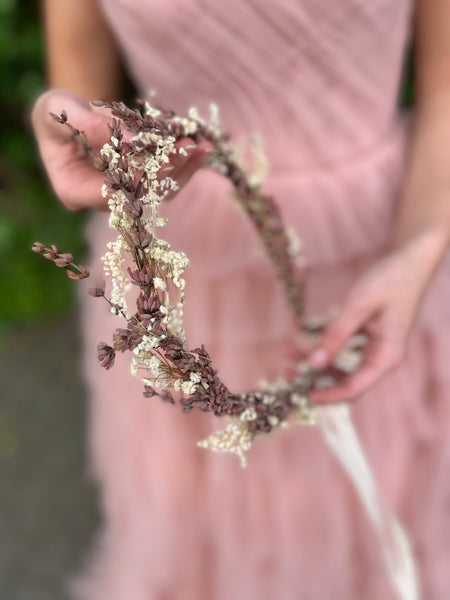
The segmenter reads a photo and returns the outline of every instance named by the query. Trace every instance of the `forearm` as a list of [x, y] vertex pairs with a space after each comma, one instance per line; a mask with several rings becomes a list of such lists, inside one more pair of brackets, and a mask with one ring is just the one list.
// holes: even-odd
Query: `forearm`
[[405, 177], [394, 229], [393, 242], [394, 247], [401, 246], [422, 233], [433, 230], [441, 239], [444, 247], [450, 239], [450, 87], [448, 91], [427, 97], [416, 109]]
[[404, 184], [394, 228], [392, 246], [394, 250], [410, 245], [416, 240], [427, 240], [424, 252], [424, 261], [429, 261], [429, 268], [433, 271], [438, 266], [448, 247], [450, 236], [450, 21], [450, 0], [417, 0], [415, 21], [416, 75], [416, 102]]
[[121, 70], [119, 56], [113, 37], [95, 0], [43, 0], [43, 15], [46, 35], [47, 77], [49, 86], [74, 92], [89, 101], [98, 99], [111, 100], [118, 97], [121, 80]]

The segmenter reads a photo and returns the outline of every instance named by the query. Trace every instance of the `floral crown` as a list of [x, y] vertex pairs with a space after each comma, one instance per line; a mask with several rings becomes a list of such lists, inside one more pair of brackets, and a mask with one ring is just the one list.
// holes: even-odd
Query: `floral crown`
[[[173, 155], [186, 155], [186, 146], [176, 144], [187, 137], [196, 145], [204, 141], [210, 142], [213, 149], [207, 165], [231, 180], [236, 199], [253, 224], [282, 282], [297, 326], [311, 334], [317, 334], [325, 324], [324, 320], [304, 323], [304, 271], [298, 251], [300, 244], [291, 231], [284, 228], [278, 208], [273, 198], [261, 191], [264, 162], [260, 154], [256, 156], [254, 173], [248, 174], [220, 127], [217, 109], [213, 105], [209, 122], [204, 121], [193, 108], [185, 118], [142, 102], [140, 109], [130, 109], [120, 102], [109, 103], [95, 102], [96, 106], [107, 107], [114, 118], [109, 126], [110, 141], [99, 151], [94, 151], [86, 136], [68, 122], [67, 114], [52, 115], [55, 120], [70, 129], [74, 139], [96, 168], [106, 174], [102, 192], [110, 208], [109, 226], [118, 232], [117, 240], [108, 244], [108, 250], [103, 258], [105, 274], [111, 278], [111, 297], [101, 288], [90, 288], [88, 292], [107, 301], [112, 312], [126, 320], [126, 327], [115, 329], [111, 344], [98, 343], [98, 359], [106, 370], [113, 366], [116, 352], [132, 352], [131, 373], [142, 377], [144, 397], [157, 397], [174, 404], [178, 401], [185, 413], [197, 408], [229, 419], [226, 427], [198, 444], [204, 448], [236, 453], [245, 466], [245, 453], [256, 436], [286, 425], [291, 414], [301, 423], [314, 423], [314, 413], [307, 396], [321, 375], [305, 362], [300, 362], [292, 380], [263, 385], [261, 389], [245, 393], [233, 393], [221, 381], [205, 346], [188, 349], [183, 326], [183, 306], [185, 290], [184, 271], [190, 263], [185, 253], [173, 250], [167, 242], [155, 233], [168, 222], [158, 214], [161, 203], [178, 190], [178, 184], [171, 176], [170, 160]], [[35, 242], [33, 249], [66, 270], [71, 279], [82, 279], [89, 275], [86, 268], [73, 262], [72, 255], [59, 253], [56, 247]], [[365, 339], [358, 339], [345, 349], [334, 365], [337, 371], [350, 372], [359, 364]], [[126, 293], [130, 286], [138, 286], [137, 304], [131, 312], [127, 305]], [[125, 268], [126, 256], [131, 257], [132, 267]], [[124, 139], [124, 129], [130, 134]]]

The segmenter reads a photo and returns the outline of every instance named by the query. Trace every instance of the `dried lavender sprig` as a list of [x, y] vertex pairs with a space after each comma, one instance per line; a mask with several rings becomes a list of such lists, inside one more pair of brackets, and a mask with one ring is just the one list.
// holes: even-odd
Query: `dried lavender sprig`
[[77, 128], [71, 125], [68, 121], [68, 117], [66, 111], [62, 111], [59, 116], [51, 112], [50, 115], [55, 121], [62, 125], [66, 126], [70, 131], [74, 140], [77, 144], [78, 148], [78, 153], [82, 156], [86, 155], [93, 159], [94, 159], [95, 154], [92, 149], [92, 147], [84, 131], [81, 131]]
[[67, 276], [71, 279], [78, 280], [84, 279], [89, 276], [89, 272], [87, 268], [82, 265], [76, 264], [74, 263], [72, 254], [68, 253], [60, 253], [54, 244], [48, 246], [40, 242], [35, 242], [32, 247], [32, 251], [41, 254], [47, 259], [52, 261], [57, 266], [61, 268], [65, 268]]

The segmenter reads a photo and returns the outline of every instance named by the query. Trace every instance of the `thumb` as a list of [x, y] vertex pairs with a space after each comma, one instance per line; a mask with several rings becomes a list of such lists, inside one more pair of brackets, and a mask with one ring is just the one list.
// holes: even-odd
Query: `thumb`
[[41, 95], [36, 101], [31, 114], [31, 121], [39, 143], [44, 140], [51, 143], [61, 144], [72, 140], [72, 135], [70, 130], [55, 121], [51, 114], [60, 115], [64, 110], [67, 114], [69, 123], [84, 132], [94, 148], [101, 148], [108, 138], [107, 123], [111, 121], [111, 116], [105, 111], [94, 110], [92, 106], [83, 98], [73, 93], [63, 90], [50, 90]]
[[97, 112], [82, 98], [72, 93], [60, 90], [52, 90], [40, 96], [35, 103], [31, 118], [38, 144], [41, 157], [54, 191], [64, 205], [70, 210], [77, 210], [88, 207], [106, 210], [106, 201], [100, 194], [105, 175], [96, 170], [86, 156], [78, 152], [71, 130], [53, 119], [49, 113], [59, 115], [66, 110], [70, 124], [84, 131], [94, 149], [99, 149], [111, 138], [106, 124], [110, 119], [107, 114]]
[[349, 299], [343, 305], [340, 312], [325, 330], [318, 342], [309, 355], [307, 360], [313, 368], [321, 369], [329, 365], [351, 337], [363, 326], [371, 312], [371, 307], [369, 304], [361, 305], [357, 305]]

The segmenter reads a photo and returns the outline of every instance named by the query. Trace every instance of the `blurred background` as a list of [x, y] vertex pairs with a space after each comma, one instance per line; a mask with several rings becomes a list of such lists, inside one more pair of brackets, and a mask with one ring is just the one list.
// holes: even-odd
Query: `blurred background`
[[[84, 446], [84, 424], [86, 409], [86, 395], [79, 367], [80, 342], [77, 329], [76, 283], [68, 280], [62, 272], [29, 250], [33, 242], [55, 243], [62, 251], [71, 251], [81, 263], [85, 255], [83, 224], [87, 215], [80, 213], [69, 213], [58, 203], [48, 186], [40, 165], [28, 121], [31, 104], [45, 86], [42, 33], [39, 18], [39, 3], [34, 0], [0, 0], [0, 303], [0, 598], [7, 600], [52, 600], [66, 597], [64, 585], [79, 568], [98, 522], [94, 493], [86, 473]], [[412, 104], [413, 86], [410, 60], [401, 102]]]
[[0, 598], [7, 600], [52, 600], [65, 598], [64, 584], [79, 568], [97, 523], [94, 494], [86, 474], [84, 447], [85, 391], [79, 369], [79, 344], [75, 296], [77, 283], [69, 281], [63, 272], [29, 250], [35, 240], [57, 244], [61, 250], [72, 251], [80, 262], [85, 254], [82, 229], [86, 215], [69, 213], [59, 204], [51, 192], [41, 169], [29, 123], [29, 112], [33, 101], [44, 88], [43, 43], [39, 18], [39, 3], [34, 0], [0, 0], [0, 341]]

